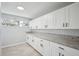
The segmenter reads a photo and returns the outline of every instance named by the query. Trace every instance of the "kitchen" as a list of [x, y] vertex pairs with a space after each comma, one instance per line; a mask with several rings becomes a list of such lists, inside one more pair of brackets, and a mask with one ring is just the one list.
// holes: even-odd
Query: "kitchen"
[[2, 2], [0, 3], [1, 7], [0, 6], [1, 10], [0, 15], [1, 15], [0, 26], [0, 42], [1, 50], [0, 55], [3, 56], [79, 56], [79, 2]]

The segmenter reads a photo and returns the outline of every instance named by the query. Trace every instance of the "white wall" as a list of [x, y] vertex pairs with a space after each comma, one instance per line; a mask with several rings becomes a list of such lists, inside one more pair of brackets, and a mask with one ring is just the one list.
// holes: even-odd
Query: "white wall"
[[5, 27], [3, 28], [2, 29], [1, 36], [2, 42], [2, 46], [6, 46], [18, 43], [23, 42], [25, 42], [26, 37], [25, 39], [26, 35], [26, 33], [24, 31], [23, 32], [21, 28], [15, 27]]
[[[22, 26], [24, 27], [12, 26], [3, 26], [1, 29], [1, 37], [2, 43], [2, 47], [4, 47], [12, 45], [23, 42], [25, 42], [26, 37], [26, 33], [25, 33], [28, 29], [29, 28]], [[24, 22], [28, 23], [29, 20], [27, 18], [23, 18], [11, 15], [5, 14], [6, 15], [2, 15], [2, 20], [23, 20]]]

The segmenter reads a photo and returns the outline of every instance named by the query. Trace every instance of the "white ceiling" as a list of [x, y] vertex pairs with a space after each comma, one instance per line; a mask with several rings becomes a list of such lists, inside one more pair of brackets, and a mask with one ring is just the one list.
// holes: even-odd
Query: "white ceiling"
[[[2, 2], [1, 9], [2, 7], [2, 12], [5, 13], [15, 15], [29, 18], [33, 19], [41, 16], [47, 13], [55, 10], [70, 4], [73, 2]], [[24, 8], [24, 10], [22, 11], [17, 9], [17, 6], [23, 6]]]

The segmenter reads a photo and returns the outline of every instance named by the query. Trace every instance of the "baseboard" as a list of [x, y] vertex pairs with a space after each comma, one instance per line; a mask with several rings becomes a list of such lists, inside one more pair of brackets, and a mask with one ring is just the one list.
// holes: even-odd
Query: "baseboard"
[[1, 48], [11, 47], [14, 46], [19, 45], [27, 42], [20, 42], [18, 43], [12, 44], [4, 46], [1, 46]]

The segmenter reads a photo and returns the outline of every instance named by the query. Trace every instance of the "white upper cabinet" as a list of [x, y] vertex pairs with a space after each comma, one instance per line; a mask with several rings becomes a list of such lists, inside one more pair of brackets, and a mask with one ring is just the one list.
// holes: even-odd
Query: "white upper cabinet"
[[67, 27], [66, 23], [69, 21], [66, 19], [66, 14], [67, 16], [66, 11], [67, 11], [66, 8], [61, 8], [63, 9], [60, 9], [56, 11], [55, 12], [54, 16], [55, 14], [55, 18], [56, 22], [55, 23], [56, 29], [63, 29]]
[[70, 29], [79, 29], [79, 3], [75, 3], [66, 8], [70, 9], [69, 10], [69, 15], [70, 25]]
[[79, 3], [74, 3], [66, 7], [64, 7], [53, 12], [47, 14], [36, 19], [31, 22], [30, 23], [33, 29], [79, 29]]
[[52, 13], [50, 13], [44, 16], [44, 29], [55, 29], [56, 28], [55, 24], [56, 24], [54, 13], [53, 11]]

